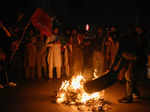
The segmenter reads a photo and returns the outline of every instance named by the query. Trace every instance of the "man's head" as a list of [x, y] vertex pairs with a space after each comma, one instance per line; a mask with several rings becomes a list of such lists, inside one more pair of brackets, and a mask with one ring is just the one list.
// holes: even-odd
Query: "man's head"
[[54, 28], [53, 32], [55, 33], [53, 34], [58, 34], [59, 32], [59, 28], [55, 27], [57, 28]]
[[117, 30], [116, 26], [112, 26], [110, 30], [112, 31], [110, 32], [116, 32]]
[[103, 28], [101, 27], [100, 26], [97, 30], [97, 32], [101, 34], [102, 32], [103, 34]]
[[2, 50], [4, 49], [0, 48], [0, 52], [4, 51]]
[[77, 34], [77, 30], [75, 29], [72, 30], [72, 35], [76, 35]]
[[142, 27], [138, 26], [136, 26], [136, 31], [138, 34], [142, 34], [143, 32], [143, 31]]
[[97, 30], [97, 35], [98, 37], [102, 37], [104, 32], [103, 28], [102, 27], [98, 27]]
[[69, 29], [65, 29], [67, 30], [65, 31], [67, 35], [70, 35], [71, 33]]
[[36, 37], [32, 37], [31, 39], [31, 43], [34, 43], [32, 44], [36, 43]]
[[33, 30], [30, 30], [30, 36], [33, 36], [34, 33]]

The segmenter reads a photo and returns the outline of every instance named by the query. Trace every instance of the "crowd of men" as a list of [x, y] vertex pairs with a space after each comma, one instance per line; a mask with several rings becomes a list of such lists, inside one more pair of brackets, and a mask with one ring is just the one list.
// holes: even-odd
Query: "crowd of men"
[[[34, 27], [29, 28], [28, 34], [25, 35], [24, 39], [20, 42], [20, 37], [19, 33], [21, 33], [18, 26], [14, 31], [11, 37], [3, 36], [5, 37], [0, 36], [1, 41], [0, 56], [0, 83], [2, 84], [6, 83], [6, 79], [13, 82], [25, 80], [32, 80], [39, 79], [37, 80], [45, 79], [49, 80], [53, 79], [56, 74], [57, 79], [64, 77], [70, 78], [71, 76], [76, 75], [82, 73], [87, 79], [91, 79], [93, 77], [93, 73], [97, 72], [96, 73], [98, 77], [102, 76], [105, 72], [110, 71], [112, 67], [117, 68], [115, 64], [118, 63], [118, 59], [122, 58], [128, 60], [127, 62], [121, 61], [120, 62], [123, 66], [119, 68], [120, 70], [118, 77], [119, 81], [123, 79], [124, 74], [132, 74], [133, 64], [129, 62], [134, 62], [134, 65], [138, 65], [135, 67], [137, 71], [138, 70], [145, 67], [147, 63], [147, 57], [150, 53], [149, 40], [149, 36], [140, 26], [132, 27], [130, 25], [128, 32], [125, 34], [120, 34], [120, 33], [117, 27], [113, 26], [106, 30], [106, 27], [98, 26], [95, 32], [91, 32], [87, 31], [81, 32], [78, 28], [67, 29], [63, 32], [60, 33], [61, 29], [58, 27], [54, 27], [52, 31], [52, 35], [48, 36], [44, 35], [39, 32], [34, 30]], [[3, 45], [4, 40], [7, 40], [7, 44]], [[141, 72], [146, 72], [143, 68]], [[15, 55], [12, 57], [13, 52]], [[126, 51], [126, 53], [123, 52]]]

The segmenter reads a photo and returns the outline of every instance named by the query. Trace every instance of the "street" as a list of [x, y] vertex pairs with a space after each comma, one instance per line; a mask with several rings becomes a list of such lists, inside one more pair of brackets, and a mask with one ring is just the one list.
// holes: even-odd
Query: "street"
[[[31, 81], [19, 83], [16, 88], [10, 88], [0, 89], [0, 112], [76, 112], [78, 111], [70, 106], [65, 106], [62, 104], [58, 104], [55, 102], [55, 98], [57, 91], [60, 86], [61, 82], [61, 80], [59, 80], [53, 79], [55, 80], [51, 80], [47, 81], [46, 80], [38, 81]], [[150, 81], [148, 80], [143, 80], [138, 83], [141, 94], [142, 99], [138, 101], [134, 101], [133, 103], [129, 104], [122, 104], [118, 103], [118, 99], [124, 96], [124, 84], [122, 84], [118, 82], [116, 84], [109, 88], [105, 90], [105, 100], [111, 103], [111, 108], [110, 112], [135, 112], [133, 111], [140, 112], [150, 112], [150, 106], [149, 108], [150, 102]]]

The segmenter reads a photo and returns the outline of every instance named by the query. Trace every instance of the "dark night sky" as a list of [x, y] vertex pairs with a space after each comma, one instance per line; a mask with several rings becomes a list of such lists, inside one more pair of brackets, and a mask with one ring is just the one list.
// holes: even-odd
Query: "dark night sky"
[[[66, 19], [66, 23], [99, 23], [110, 24], [108, 23], [117, 24], [127, 24], [146, 23], [150, 24], [149, 20], [150, 20], [149, 14], [150, 16], [148, 5], [146, 6], [147, 3], [141, 2], [136, 2], [136, 0], [129, 0], [131, 1], [122, 0], [118, 1], [112, 0], [85, 0], [5, 0], [0, 2], [0, 8], [1, 18], [5, 17], [7, 19], [4, 19], [8, 21], [12, 18], [15, 18], [18, 11], [23, 11], [27, 15], [28, 15], [32, 14], [33, 10], [38, 7], [42, 8], [51, 15], [61, 16]], [[146, 8], [141, 8], [144, 7]]]

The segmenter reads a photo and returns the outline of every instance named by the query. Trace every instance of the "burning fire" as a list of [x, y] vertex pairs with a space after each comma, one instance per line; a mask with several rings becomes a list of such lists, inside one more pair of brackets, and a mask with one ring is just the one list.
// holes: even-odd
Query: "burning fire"
[[74, 104], [86, 104], [91, 101], [96, 101], [100, 99], [103, 99], [103, 95], [100, 94], [100, 92], [98, 92], [91, 94], [86, 93], [83, 86], [86, 81], [84, 77], [80, 74], [80, 75], [75, 76], [71, 78], [72, 79], [68, 81], [66, 80], [63, 82], [57, 94], [57, 103], [61, 103]]

